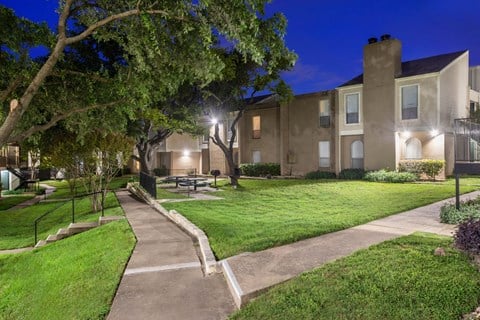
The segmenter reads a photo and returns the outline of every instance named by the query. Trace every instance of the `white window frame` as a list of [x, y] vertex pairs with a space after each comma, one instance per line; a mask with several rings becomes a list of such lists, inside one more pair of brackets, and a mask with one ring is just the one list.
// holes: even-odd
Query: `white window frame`
[[[399, 86], [399, 101], [400, 117], [401, 121], [409, 121], [418, 120], [420, 117], [420, 85], [417, 83], [413, 83], [415, 84], [411, 84]], [[403, 88], [408, 87], [412, 87], [414, 86], [418, 87], [417, 88], [417, 116], [416, 118], [408, 119], [403, 119], [403, 96], [402, 91], [403, 93]]]
[[[327, 128], [331, 127], [331, 106], [330, 99], [323, 99], [319, 101], [318, 114], [318, 126], [321, 128]], [[327, 117], [328, 115], [329, 122], [328, 126], [322, 126], [322, 125], [321, 121], [322, 117]], [[322, 112], [322, 106], [325, 112]]]
[[[331, 166], [331, 152], [330, 148], [331, 148], [329, 140], [321, 140], [323, 141], [319, 141], [318, 145], [319, 163], [319, 168], [330, 168]], [[327, 161], [324, 159], [328, 159], [328, 166], [327, 164], [326, 166]], [[326, 157], [326, 154], [328, 154], [328, 157]], [[324, 145], [322, 148], [322, 144]], [[324, 162], [321, 161], [324, 160]]]
[[[345, 93], [344, 96], [344, 124], [347, 125], [359, 125], [361, 122], [361, 97], [360, 92], [353, 92], [351, 93]], [[358, 103], [358, 122], [356, 123], [348, 123], [347, 120], [347, 96], [351, 96], [349, 95], [357, 95]]]

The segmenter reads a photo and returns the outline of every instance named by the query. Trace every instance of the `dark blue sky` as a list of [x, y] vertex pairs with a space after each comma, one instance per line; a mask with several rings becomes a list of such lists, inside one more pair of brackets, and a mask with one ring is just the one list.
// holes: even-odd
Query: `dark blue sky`
[[[273, 0], [268, 11], [280, 11], [284, 13], [288, 21], [286, 44], [300, 56], [294, 71], [284, 76], [296, 94], [331, 89], [361, 73], [363, 48], [369, 38], [387, 33], [402, 41], [404, 61], [445, 53], [468, 49], [470, 53], [470, 65], [480, 65], [480, 0], [305, 0]], [[57, 0], [0, 0], [0, 3], [15, 10], [20, 15], [36, 21], [48, 20], [51, 26], [55, 27]]]

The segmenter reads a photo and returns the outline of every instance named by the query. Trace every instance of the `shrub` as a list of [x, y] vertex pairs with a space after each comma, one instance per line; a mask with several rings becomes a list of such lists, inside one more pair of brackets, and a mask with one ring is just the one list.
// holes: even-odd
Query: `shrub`
[[157, 168], [153, 169], [153, 172], [155, 176], [167, 176], [168, 174], [168, 169], [164, 166], [160, 167], [162, 168]]
[[423, 172], [429, 177], [434, 180], [435, 180], [435, 176], [438, 175], [443, 168], [445, 164], [445, 160], [436, 160], [426, 159], [421, 161], [421, 165], [422, 171]]
[[240, 164], [240, 168], [243, 175], [255, 177], [266, 176], [270, 175], [271, 176], [278, 176], [281, 174], [280, 169], [280, 164], [276, 163], [248, 163], [244, 164]]
[[456, 247], [467, 252], [474, 254], [480, 254], [480, 220], [469, 219], [460, 224], [454, 236], [455, 243]]
[[339, 174], [339, 179], [354, 180], [360, 180], [364, 178], [365, 172], [363, 169], [343, 169]]
[[457, 224], [465, 221], [469, 219], [476, 219], [480, 220], [480, 199], [479, 198], [467, 201], [461, 203], [459, 211], [456, 208], [456, 204], [452, 203], [447, 204], [441, 207], [440, 212], [440, 219], [442, 223]]
[[398, 169], [399, 172], [409, 172], [415, 174], [420, 177], [420, 175], [424, 174], [431, 179], [435, 181], [435, 177], [439, 174], [445, 165], [445, 160], [439, 160], [425, 159], [423, 160], [407, 160], [399, 162]]
[[369, 181], [376, 182], [384, 182], [397, 183], [412, 182], [418, 179], [415, 174], [409, 172], [405, 172], [387, 171], [384, 169], [377, 171], [373, 171], [366, 173], [364, 179]]
[[317, 170], [317, 171], [308, 172], [305, 176], [305, 179], [334, 179], [336, 178], [336, 174], [333, 172], [329, 172]]

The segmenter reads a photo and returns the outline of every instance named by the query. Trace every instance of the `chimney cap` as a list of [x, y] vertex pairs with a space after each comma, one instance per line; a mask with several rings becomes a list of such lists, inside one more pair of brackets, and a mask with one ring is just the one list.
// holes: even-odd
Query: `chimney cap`
[[372, 38], [368, 38], [368, 44], [372, 44], [377, 42], [379, 40], [375, 37], [370, 37]]
[[380, 38], [381, 40], [382, 41], [391, 39], [391, 35], [389, 34], [383, 34], [383, 36], [382, 34]]

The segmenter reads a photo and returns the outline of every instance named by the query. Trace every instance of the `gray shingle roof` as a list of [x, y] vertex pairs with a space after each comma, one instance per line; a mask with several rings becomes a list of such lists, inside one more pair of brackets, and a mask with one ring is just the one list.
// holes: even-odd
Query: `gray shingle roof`
[[[402, 73], [395, 78], [400, 78], [431, 73], [438, 72], [443, 69], [456, 59], [468, 50], [461, 51], [433, 56], [425, 58], [402, 62]], [[340, 85], [339, 87], [361, 84], [363, 83], [363, 73], [354, 78]]]

